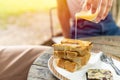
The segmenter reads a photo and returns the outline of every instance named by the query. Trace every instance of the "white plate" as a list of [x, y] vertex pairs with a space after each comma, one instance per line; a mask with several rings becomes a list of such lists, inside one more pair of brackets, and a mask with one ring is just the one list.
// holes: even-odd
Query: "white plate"
[[[98, 52], [100, 53], [91, 53], [91, 56], [87, 64], [81, 68], [81, 69], [76, 71], [72, 73], [67, 71], [66, 70], [61, 68], [56, 65], [56, 60], [55, 62], [56, 59], [51, 60], [54, 62], [51, 63], [50, 59], [52, 58], [50, 58], [48, 62], [48, 66], [50, 70], [54, 75], [60, 79], [64, 80], [64, 78], [62, 77], [64, 77], [71, 80], [86, 80], [86, 75], [85, 74], [88, 69], [107, 69], [111, 71], [113, 75], [113, 80], [120, 80], [120, 76], [117, 75], [114, 70], [110, 65], [105, 63], [100, 60], [100, 55], [101, 57], [102, 52]], [[114, 59], [113, 60], [116, 66], [120, 69], [120, 62]], [[54, 67], [49, 66], [51, 65]]]

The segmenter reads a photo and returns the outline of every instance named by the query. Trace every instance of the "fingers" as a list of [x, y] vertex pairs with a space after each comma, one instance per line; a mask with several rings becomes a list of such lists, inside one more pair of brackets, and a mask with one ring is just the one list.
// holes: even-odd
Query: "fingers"
[[101, 0], [87, 0], [87, 4], [85, 5], [87, 5], [87, 9], [90, 10], [91, 9], [93, 14], [94, 13], [95, 13], [99, 5]]
[[87, 0], [87, 1], [86, 5], [88, 10], [92, 8], [91, 7], [93, 2], [92, 0]]
[[98, 12], [98, 14], [95, 20], [97, 22], [101, 22], [99, 21], [105, 19], [109, 12], [112, 6], [113, 0], [87, 0], [86, 6], [88, 10], [92, 10], [92, 14], [94, 14], [97, 10]]
[[99, 7], [99, 3], [100, 5], [101, 0], [93, 0], [92, 5], [92, 13], [94, 14], [97, 10]]
[[106, 10], [102, 18], [104, 20], [108, 14], [112, 6], [113, 0], [108, 0], [108, 1], [107, 5]]
[[80, 10], [83, 8], [84, 0], [76, 0], [76, 1], [79, 5], [77, 6], [80, 7], [79, 11]]
[[96, 22], [98, 22], [102, 19], [105, 12], [106, 12], [107, 2], [109, 0], [102, 0], [100, 8], [100, 12], [99, 10], [98, 15], [96, 19]]

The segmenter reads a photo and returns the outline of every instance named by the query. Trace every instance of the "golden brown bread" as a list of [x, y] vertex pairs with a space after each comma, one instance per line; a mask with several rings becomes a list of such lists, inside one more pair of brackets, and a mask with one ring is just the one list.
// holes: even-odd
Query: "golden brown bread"
[[53, 45], [54, 51], [54, 56], [57, 60], [57, 66], [61, 67], [62, 68], [67, 70], [68, 71], [73, 72], [79, 69], [83, 66], [86, 65], [89, 59], [91, 54], [90, 55], [91, 46], [92, 48], [92, 43], [88, 41], [77, 40], [69, 39], [66, 39], [62, 40], [60, 44], [55, 44]]
[[68, 71], [73, 72], [79, 69], [83, 66], [86, 65], [90, 56], [89, 52], [88, 54], [83, 57], [78, 57], [73, 59], [73, 61], [68, 59], [59, 58], [57, 61], [57, 66], [67, 70]]
[[83, 56], [79, 56], [78, 57], [77, 52], [73, 52], [67, 51], [66, 52], [62, 51], [54, 51], [54, 57], [57, 58], [61, 58], [69, 60], [81, 65], [85, 65], [89, 59], [90, 55], [90, 52], [88, 52]]
[[92, 42], [88, 41], [79, 40], [71, 39], [63, 39], [61, 42], [61, 44], [76, 44], [83, 47], [80, 48], [85, 48], [89, 50], [92, 48]]
[[75, 58], [79, 55], [78, 54], [77, 52], [65, 51], [54, 51], [54, 56], [55, 58], [59, 58], [70, 59]]
[[65, 69], [65, 65], [64, 64], [65, 60], [61, 58], [55, 60], [57, 60], [57, 66], [61, 67], [61, 68]]
[[66, 52], [62, 51], [54, 51], [54, 57], [57, 58], [66, 58]]
[[67, 70], [68, 71], [73, 72], [79, 68], [77, 68], [78, 66], [75, 62], [71, 62], [71, 61], [60, 58], [59, 60], [58, 58], [57, 65], [58, 66], [62, 68]]
[[89, 51], [88, 47], [84, 46], [82, 46], [75, 44], [54, 44], [53, 47], [54, 47], [54, 51], [66, 51], [77, 52], [78, 54], [79, 55], [84, 56], [85, 54], [83, 53]]
[[78, 53], [77, 52], [67, 51], [66, 52], [66, 58], [71, 60], [72, 59], [77, 57], [78, 55]]

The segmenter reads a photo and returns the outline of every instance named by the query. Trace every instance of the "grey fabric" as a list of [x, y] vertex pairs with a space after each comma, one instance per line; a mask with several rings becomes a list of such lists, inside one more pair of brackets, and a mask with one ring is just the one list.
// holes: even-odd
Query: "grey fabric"
[[0, 80], [27, 80], [27, 76], [31, 65], [36, 58], [44, 51], [50, 48], [51, 47], [41, 46], [0, 46]]

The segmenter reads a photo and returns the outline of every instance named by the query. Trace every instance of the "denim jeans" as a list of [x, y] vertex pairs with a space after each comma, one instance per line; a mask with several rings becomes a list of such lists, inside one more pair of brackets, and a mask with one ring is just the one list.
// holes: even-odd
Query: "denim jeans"
[[[100, 36], [107, 36], [120, 35], [120, 29], [116, 24], [113, 19], [111, 14], [109, 13], [107, 17], [106, 16], [105, 20], [100, 21], [102, 22], [96, 23], [95, 23], [81, 19], [77, 20], [77, 38], [89, 37]], [[74, 39], [75, 37], [75, 21], [72, 22], [74, 23], [73, 26], [71, 28], [71, 38]]]

